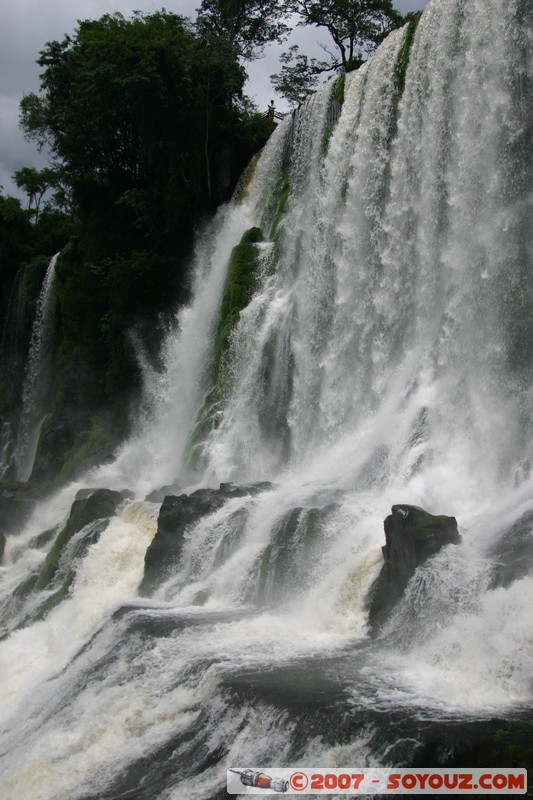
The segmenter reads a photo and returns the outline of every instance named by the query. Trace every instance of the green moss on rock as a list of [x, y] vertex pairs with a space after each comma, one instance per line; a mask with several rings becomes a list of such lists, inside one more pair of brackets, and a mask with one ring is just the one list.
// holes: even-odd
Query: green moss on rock
[[205, 400], [189, 440], [188, 448], [189, 452], [188, 465], [193, 472], [202, 469], [204, 452], [203, 443], [209, 434], [217, 426], [217, 410], [228, 389], [228, 375], [225, 361], [231, 335], [239, 319], [241, 311], [247, 306], [257, 285], [258, 270], [260, 257], [257, 245], [263, 241], [263, 233], [259, 227], [252, 227], [244, 233], [238, 245], [233, 248], [230, 258], [215, 342], [215, 354], [212, 372], [213, 376], [212, 388]]
[[344, 102], [345, 93], [346, 73], [341, 73], [336, 81], [334, 92], [335, 97], [338, 103], [342, 106]]
[[400, 94], [403, 94], [407, 69], [409, 62], [411, 49], [418, 24], [422, 15], [422, 11], [411, 14], [404, 40], [398, 58], [396, 65], [395, 72], [396, 79]]
[[[322, 154], [325, 155], [328, 149], [329, 143], [334, 130], [341, 113], [345, 95], [346, 72], [343, 72], [334, 79], [335, 82], [331, 96], [326, 128], [325, 128], [322, 141]], [[363, 61], [355, 63], [352, 68], [347, 70], [350, 71], [359, 67]]]
[[76, 533], [70, 519], [59, 534], [47, 555], [38, 577], [35, 587], [38, 590], [42, 590], [50, 583], [56, 572], [60, 556], [69, 539]]
[[220, 321], [216, 339], [217, 375], [220, 370], [220, 361], [227, 348], [230, 335], [238, 320], [241, 312], [246, 306], [250, 300], [256, 285], [259, 254], [257, 244], [264, 240], [261, 228], [253, 227], [244, 233], [239, 244], [233, 248], [229, 263], [225, 289], [221, 305]]
[[14, 599], [23, 599], [28, 596], [31, 592], [35, 590], [38, 577], [38, 573], [33, 573], [25, 579], [14, 589], [13, 594]]
[[48, 613], [65, 599], [68, 595], [74, 579], [74, 573], [70, 573], [58, 589], [46, 599], [28, 619], [24, 620], [22, 627], [45, 618]]
[[51, 583], [57, 572], [61, 556], [67, 543], [74, 535], [91, 522], [101, 519], [106, 519], [112, 516], [119, 504], [123, 499], [119, 492], [105, 489], [100, 489], [94, 491], [88, 498], [73, 501], [70, 514], [66, 524], [57, 537], [49, 552], [41, 569], [35, 585], [35, 590], [41, 590], [45, 588]]
[[262, 219], [263, 228], [268, 232], [270, 238], [275, 241], [277, 237], [279, 225], [286, 212], [290, 189], [290, 179], [288, 174], [284, 171], [274, 183], [270, 198], [266, 204]]

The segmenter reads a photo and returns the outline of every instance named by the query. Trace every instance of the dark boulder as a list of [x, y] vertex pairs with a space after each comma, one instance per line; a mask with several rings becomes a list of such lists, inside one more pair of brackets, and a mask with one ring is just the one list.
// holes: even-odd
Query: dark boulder
[[164, 501], [165, 497], [172, 495], [176, 496], [182, 491], [180, 486], [176, 483], [174, 483], [162, 487], [149, 493], [145, 498], [146, 502], [161, 503]]
[[95, 489], [87, 497], [84, 489], [72, 505], [69, 517], [66, 524], [57, 536], [41, 570], [36, 585], [36, 589], [42, 589], [48, 586], [55, 576], [58, 569], [60, 559], [66, 545], [73, 536], [91, 523], [102, 520], [101, 525], [96, 525], [86, 537], [80, 542], [75, 554], [79, 559], [87, 549], [99, 536], [107, 524], [107, 520], [114, 515], [117, 506], [124, 500], [120, 492], [104, 489]]
[[139, 589], [141, 595], [147, 596], [153, 593], [159, 584], [175, 572], [181, 557], [185, 531], [205, 516], [213, 513], [219, 509], [231, 498], [255, 495], [272, 487], [269, 482], [241, 486], [227, 483], [220, 485], [219, 489], [199, 489], [189, 495], [167, 496], [163, 501], [159, 514], [157, 532], [146, 552], [145, 559], [144, 576]]
[[[220, 492], [224, 492], [228, 497], [243, 497], [249, 495], [256, 495], [261, 492], [269, 490], [273, 488], [273, 484], [267, 481], [250, 484], [237, 485], [232, 483], [221, 483], [219, 489]], [[206, 490], [199, 490], [200, 492]]]
[[99, 519], [112, 517], [115, 513], [117, 507], [123, 500], [123, 496], [121, 492], [105, 489], [91, 490], [87, 497], [79, 498], [79, 492], [71, 508], [68, 524], [72, 526], [73, 532], [77, 532], [91, 522]]
[[384, 564], [369, 596], [369, 622], [373, 628], [384, 621], [401, 597], [410, 579], [419, 565], [438, 552], [444, 545], [457, 544], [461, 541], [455, 518], [442, 515], [436, 516], [418, 507], [407, 505], [393, 505], [391, 514], [384, 521], [385, 538], [386, 542], [383, 548]]
[[[114, 514], [118, 505], [124, 501], [122, 493], [104, 489], [83, 489], [78, 492], [72, 505], [67, 522], [58, 533], [56, 528], [45, 531], [31, 541], [30, 548], [41, 549], [53, 541], [42, 567], [23, 580], [13, 592], [11, 599], [11, 609], [18, 612], [26, 610], [26, 615], [15, 627], [24, 627], [44, 617], [67, 597], [76, 574], [76, 565], [92, 544], [96, 542]], [[43, 591], [43, 595], [38, 598], [33, 597], [34, 593]], [[81, 532], [80, 536], [73, 541], [74, 537]], [[11, 614], [11, 619], [15, 620], [15, 614]]]
[[0, 563], [1, 563], [5, 549], [6, 539], [3, 533], [0, 532]]
[[192, 602], [192, 605], [201, 606], [205, 605], [209, 598], [209, 591], [205, 590], [199, 590], [195, 595]]

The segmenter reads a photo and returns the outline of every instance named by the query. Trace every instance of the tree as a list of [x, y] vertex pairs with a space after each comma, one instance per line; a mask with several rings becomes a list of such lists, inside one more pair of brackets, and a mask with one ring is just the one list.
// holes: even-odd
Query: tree
[[[63, 444], [51, 447], [60, 466], [66, 451], [83, 451], [92, 426], [103, 439], [97, 416], [105, 411], [111, 421], [104, 431], [107, 444], [123, 434], [126, 420], [123, 410], [138, 389], [140, 377], [129, 334], [133, 330], [147, 352], [156, 354], [165, 323], [189, 294], [189, 268], [195, 225], [230, 195], [245, 164], [266, 141], [274, 123], [252, 109], [242, 93], [246, 74], [230, 39], [173, 14], [161, 12], [148, 15], [137, 13], [129, 20], [118, 13], [80, 22], [72, 35], [47, 44], [39, 56], [41, 92], [25, 96], [21, 104], [21, 125], [27, 137], [49, 148], [58, 179], [54, 210], [45, 206], [31, 230], [45, 246], [46, 222], [68, 237], [56, 270], [57, 332], [54, 360], [55, 409], [46, 424], [43, 442], [60, 426]], [[67, 207], [73, 222], [69, 230], [64, 221], [58, 208]], [[60, 422], [65, 411], [67, 423]]]
[[177, 15], [161, 12], [150, 15], [138, 14], [128, 21], [120, 13], [80, 22], [74, 35], [47, 44], [38, 61], [42, 69], [40, 95], [26, 95], [21, 104], [21, 125], [27, 137], [49, 146], [82, 219], [99, 219], [102, 241], [106, 231], [116, 240], [116, 247], [141, 246], [146, 237], [161, 244], [168, 236], [179, 239], [194, 217], [223, 199], [223, 188], [212, 184], [213, 161], [242, 120], [241, 100], [245, 74], [228, 42], [212, 34], [198, 35], [189, 21]]
[[287, 52], [281, 54], [280, 60], [283, 65], [279, 73], [271, 75], [271, 81], [276, 92], [287, 99], [291, 105], [297, 105], [303, 102], [310, 92], [316, 88], [320, 80], [320, 75], [329, 68], [326, 62], [321, 62], [304, 54], [300, 53], [297, 45], [292, 45]]
[[28, 210], [34, 210], [36, 220], [38, 217], [42, 198], [49, 189], [57, 185], [57, 176], [53, 169], [46, 168], [39, 170], [28, 167], [23, 167], [14, 173], [13, 179], [17, 187], [27, 193], [28, 197]]
[[402, 15], [394, 9], [391, 0], [321, 0], [317, 2], [310, 0], [291, 0], [291, 10], [300, 17], [299, 25], [304, 26], [310, 25], [327, 30], [333, 42], [334, 49], [323, 48], [327, 56], [326, 60], [309, 59], [300, 53], [296, 45], [280, 57], [284, 65], [280, 73], [270, 76], [276, 91], [284, 96], [292, 103], [299, 102], [315, 87], [320, 75], [329, 71], [350, 71], [359, 67], [388, 34], [392, 30], [404, 21]]
[[203, 0], [198, 10], [197, 25], [201, 34], [210, 33], [226, 39], [238, 55], [246, 60], [253, 60], [261, 55], [266, 45], [272, 42], [281, 43], [288, 33], [290, 29], [284, 21], [290, 12], [288, 5], [282, 0]]

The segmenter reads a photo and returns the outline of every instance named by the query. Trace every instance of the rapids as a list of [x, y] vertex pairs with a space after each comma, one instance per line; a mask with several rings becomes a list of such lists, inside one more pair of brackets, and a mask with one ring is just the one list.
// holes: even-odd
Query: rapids
[[[523, 720], [533, 706], [533, 577], [526, 563], [533, 531], [532, 322], [533, 6], [526, 0], [430, 0], [411, 44], [406, 27], [391, 34], [368, 63], [340, 83], [331, 80], [278, 127], [232, 203], [223, 208], [197, 242], [194, 296], [163, 344], [161, 373], [146, 366], [143, 406], [133, 435], [107, 463], [41, 504], [19, 535], [9, 537], [3, 562], [0, 612], [8, 635], [0, 644], [0, 772], [5, 800], [204, 800], [225, 797], [225, 769], [234, 766], [409, 766], [426, 751], [427, 766], [442, 764], [458, 739], [480, 735], [486, 720]], [[44, 530], [61, 527], [79, 488], [90, 486], [133, 491], [76, 568], [68, 596], [43, 618], [17, 628], [35, 606], [34, 594], [17, 605], [12, 592], [44, 562], [47, 548], [34, 540]], [[367, 596], [382, 564], [383, 520], [393, 503], [408, 503], [457, 518], [463, 543], [447, 547], [420, 567], [388, 622], [375, 638], [369, 635]], [[186, 529], [179, 567], [148, 596], [138, 596], [146, 549], [155, 533], [159, 504], [144, 499], [149, 492], [177, 482], [184, 490], [270, 480], [260, 493], [233, 498]], [[253, 290], [220, 355], [216, 345], [229, 260], [244, 233], [258, 226], [264, 240], [257, 244]]]

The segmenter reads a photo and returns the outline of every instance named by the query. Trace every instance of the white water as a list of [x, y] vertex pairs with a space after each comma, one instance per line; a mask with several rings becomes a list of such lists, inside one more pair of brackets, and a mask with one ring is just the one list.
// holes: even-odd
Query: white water
[[[152, 504], [126, 505], [79, 565], [70, 597], [40, 622], [11, 634], [0, 650], [1, 765], [6, 797], [64, 800], [97, 796], [139, 757], [152, 755], [173, 768], [155, 784], [158, 798], [215, 797], [227, 766], [239, 764], [377, 765], [395, 740], [377, 746], [371, 723], [336, 744], [328, 728], [302, 736], [297, 716], [260, 695], [252, 703], [227, 694], [225, 683], [253, 671], [260, 687], [270, 674], [298, 674], [292, 692], [313, 681], [313, 668], [343, 688], [356, 708], [481, 717], [532, 707], [532, 575], [496, 586], [491, 551], [519, 519], [532, 512], [532, 362], [522, 344], [532, 307], [531, 154], [527, 146], [533, 118], [523, 93], [532, 85], [533, 12], [520, 0], [432, 0], [423, 15], [413, 46], [404, 92], [399, 103], [393, 75], [405, 32], [391, 35], [368, 65], [347, 77], [342, 113], [332, 132], [327, 130], [334, 86], [327, 85], [291, 119], [280, 125], [259, 162], [246, 196], [221, 212], [198, 246], [194, 299], [164, 343], [165, 372], [147, 376], [145, 413], [115, 462], [87, 476], [86, 484], [134, 489], [138, 497], [175, 480], [215, 486], [222, 481], [273, 480], [274, 487], [254, 497], [235, 498], [187, 531], [179, 570], [149, 600], [137, 598], [145, 548], [154, 531]], [[262, 244], [263, 267], [255, 294], [232, 333], [227, 366], [230, 385], [216, 427], [205, 441], [205, 472], [188, 476], [188, 436], [206, 397], [228, 257], [246, 229], [264, 223], [265, 206], [283, 169], [289, 172], [290, 193], [277, 244]], [[457, 516], [463, 539], [421, 567], [377, 642], [368, 641], [366, 595], [380, 568], [384, 518], [398, 501]], [[27, 545], [33, 535], [63, 519], [78, 487], [73, 485], [37, 512], [20, 538], [9, 542], [6, 586], [11, 587], [45, 556]], [[198, 740], [220, 759], [207, 767], [190, 743]], [[280, 541], [275, 532], [296, 508], [291, 537]], [[191, 605], [200, 590], [207, 599], [203, 608]], [[110, 616], [124, 603], [132, 609], [116, 619]], [[170, 741], [171, 758], [160, 750]]]
[[40, 432], [46, 415], [44, 405], [47, 385], [46, 358], [53, 332], [54, 308], [55, 302], [54, 287], [55, 268], [59, 253], [52, 257], [46, 272], [38, 299], [31, 337], [23, 388], [21, 417], [13, 459], [15, 464], [17, 480], [27, 481], [32, 473]]
[[0, 480], [2, 480], [6, 475], [9, 469], [11, 460], [11, 451], [13, 443], [13, 434], [11, 425], [9, 422], [5, 421], [1, 423], [0, 430]]

